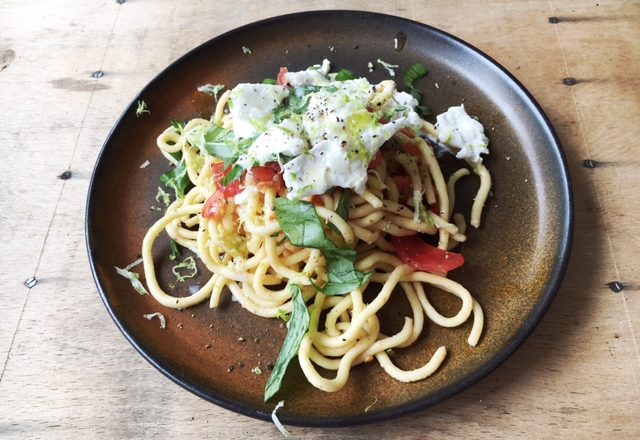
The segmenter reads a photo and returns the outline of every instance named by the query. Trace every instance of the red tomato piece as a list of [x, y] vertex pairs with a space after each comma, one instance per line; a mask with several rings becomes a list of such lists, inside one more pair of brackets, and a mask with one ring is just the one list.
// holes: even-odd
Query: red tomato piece
[[415, 157], [419, 157], [421, 154], [419, 147], [412, 143], [408, 143], [403, 146], [404, 151], [407, 155]]
[[380, 150], [379, 149], [369, 164], [369, 168], [376, 168], [380, 167], [383, 163], [384, 158], [383, 160], [382, 151]]
[[277, 76], [277, 84], [282, 86], [286, 86], [287, 82], [285, 77], [288, 72], [288, 68], [286, 67], [281, 67], [279, 72]]
[[225, 163], [221, 162], [219, 163], [215, 163], [211, 165], [212, 172], [214, 180], [215, 183], [221, 182], [225, 175], [225, 171], [227, 167], [226, 168]]
[[226, 206], [226, 200], [224, 194], [220, 191], [216, 191], [205, 203], [202, 209], [202, 217], [204, 218], [221, 219], [224, 213]]
[[226, 186], [218, 186], [218, 191], [222, 192], [223, 196], [227, 198], [231, 198], [243, 191], [244, 186], [242, 180], [236, 180], [230, 184]]
[[412, 236], [398, 237], [393, 237], [391, 242], [398, 257], [405, 263], [419, 270], [439, 275], [445, 275], [449, 272], [460, 267], [464, 264], [464, 259], [463, 254], [446, 251], [433, 246], [426, 243], [416, 235]]
[[272, 162], [266, 164], [263, 166], [256, 166], [252, 168], [251, 172], [258, 188], [263, 189], [270, 188], [278, 192], [283, 190], [285, 186], [281, 170], [279, 164]]
[[411, 179], [409, 176], [403, 175], [398, 176], [394, 176], [392, 177], [397, 187], [399, 194], [407, 197], [411, 196], [413, 191]]
[[439, 203], [436, 199], [436, 202], [433, 204], [429, 206], [429, 210], [435, 214], [439, 216], [441, 215], [440, 212], [440, 208]]
[[416, 136], [414, 130], [408, 127], [407, 127], [400, 129], [400, 132], [411, 138], [415, 138]]
[[226, 175], [231, 171], [232, 167], [228, 167], [223, 163], [217, 163], [211, 165], [214, 181], [219, 192], [220, 192], [227, 198], [233, 197], [242, 191], [244, 187], [244, 176], [240, 180], [236, 180], [228, 185], [223, 187], [222, 182]]
[[430, 205], [429, 205], [428, 209], [435, 214], [439, 216], [441, 215], [440, 212], [440, 208], [439, 201], [436, 196], [436, 199], [434, 203]]
[[312, 195], [311, 200], [312, 204], [313, 204], [316, 206], [320, 206], [324, 207], [324, 200], [322, 196], [320, 195]]

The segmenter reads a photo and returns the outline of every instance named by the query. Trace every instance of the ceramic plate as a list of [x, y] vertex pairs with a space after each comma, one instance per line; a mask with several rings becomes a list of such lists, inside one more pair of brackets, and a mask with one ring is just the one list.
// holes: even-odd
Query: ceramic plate
[[[95, 168], [88, 198], [86, 228], [89, 257], [98, 289], [115, 323], [139, 352], [160, 371], [191, 392], [223, 407], [261, 419], [268, 419], [277, 399], [286, 401], [279, 418], [288, 425], [335, 426], [378, 421], [427, 407], [462, 390], [492, 370], [521, 344], [540, 320], [558, 288], [567, 262], [572, 226], [572, 205], [569, 179], [561, 148], [547, 117], [521, 84], [493, 60], [463, 41], [426, 25], [395, 17], [364, 12], [326, 11], [287, 15], [250, 24], [217, 37], [181, 57], [146, 86], [123, 113], [105, 143]], [[265, 372], [276, 359], [286, 332], [280, 321], [255, 317], [228, 299], [219, 309], [210, 309], [207, 304], [182, 311], [164, 309], [150, 297], [137, 295], [127, 280], [117, 275], [113, 266], [122, 267], [139, 258], [143, 234], [162, 213], [151, 210], [161, 176], [170, 167], [157, 148], [155, 138], [173, 119], [184, 120], [199, 116], [210, 117], [214, 99], [195, 90], [204, 83], [223, 84], [230, 88], [239, 82], [260, 82], [265, 78], [274, 78], [282, 65], [299, 71], [326, 58], [332, 62], [333, 72], [345, 68], [376, 82], [389, 78], [389, 73], [376, 60], [398, 65], [398, 83], [407, 68], [418, 61], [428, 68], [428, 76], [417, 83], [434, 115], [463, 102], [468, 112], [481, 120], [489, 135], [491, 154], [484, 162], [493, 175], [494, 186], [480, 230], [471, 230], [462, 250], [468, 263], [451, 277], [464, 284], [480, 302], [486, 314], [486, 326], [478, 347], [472, 348], [465, 342], [471, 323], [452, 330], [430, 325], [416, 344], [395, 354], [400, 367], [415, 368], [423, 364], [440, 344], [448, 347], [448, 358], [433, 376], [417, 383], [400, 383], [387, 376], [375, 361], [354, 369], [344, 390], [329, 395], [308, 385], [297, 363], [293, 362], [278, 397], [265, 406], [262, 396], [267, 377], [251, 371], [258, 366]], [[155, 259], [165, 286], [172, 282], [168, 238], [155, 245]], [[390, 332], [399, 330], [406, 305], [399, 299], [393, 307], [385, 307], [383, 328]], [[465, 179], [456, 208], [467, 214], [476, 187], [475, 178]], [[435, 292], [432, 299], [443, 312], [455, 310], [456, 304]], [[167, 329], [161, 330], [157, 321], [143, 319], [143, 314], [161, 312], [167, 319]], [[136, 118], [136, 101], [145, 100], [151, 113]], [[177, 286], [177, 290], [188, 295], [188, 285], [198, 281]], [[370, 73], [368, 62], [376, 67]]]

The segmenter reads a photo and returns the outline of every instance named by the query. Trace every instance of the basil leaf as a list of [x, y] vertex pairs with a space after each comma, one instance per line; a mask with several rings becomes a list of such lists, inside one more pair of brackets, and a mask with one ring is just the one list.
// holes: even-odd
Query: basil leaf
[[340, 248], [327, 237], [323, 228], [323, 224], [318, 215], [313, 204], [301, 201], [292, 201], [285, 198], [276, 198], [274, 203], [276, 216], [281, 227], [290, 242], [296, 246], [320, 249], [327, 263], [328, 282], [321, 290], [328, 295], [343, 295], [364, 284], [371, 275], [358, 271], [355, 267], [357, 252], [351, 249]]
[[244, 169], [238, 165], [234, 165], [231, 169], [224, 177], [221, 183], [223, 187], [224, 186], [228, 186], [235, 181], [241, 179], [244, 173]]
[[177, 198], [183, 199], [187, 189], [192, 185], [188, 175], [185, 161], [181, 159], [181, 162], [173, 169], [160, 177], [160, 182], [174, 190]]
[[322, 292], [327, 295], [342, 295], [348, 293], [366, 283], [371, 275], [371, 273], [364, 273], [357, 270], [354, 264], [357, 254], [356, 250], [337, 248], [339, 249], [327, 250], [322, 251], [326, 261], [328, 270], [328, 283], [322, 288]]
[[338, 213], [343, 220], [348, 221], [349, 217], [349, 210], [351, 194], [351, 190], [349, 188], [345, 188], [342, 193], [340, 199], [336, 208], [336, 213]]
[[212, 143], [207, 142], [203, 146], [204, 151], [213, 156], [227, 163], [236, 161], [238, 156], [236, 153], [236, 149], [233, 145], [229, 145], [224, 143]]
[[301, 201], [293, 201], [283, 197], [275, 198], [274, 204], [276, 216], [280, 225], [290, 242], [296, 246], [320, 249], [333, 249], [338, 247], [326, 237], [321, 220], [319, 218], [312, 203]]
[[182, 152], [181, 150], [174, 153], [169, 153], [169, 155], [173, 157], [176, 161], [180, 162], [182, 159]]
[[298, 353], [300, 344], [309, 327], [310, 316], [299, 285], [291, 285], [293, 305], [293, 309], [288, 322], [288, 332], [272, 372], [267, 382], [265, 389], [264, 401], [266, 402], [272, 398], [279, 390], [287, 368], [290, 362]]
[[190, 145], [215, 157], [226, 162], [237, 160], [236, 146], [234, 140], [233, 132], [213, 124], [205, 130], [202, 128], [190, 131], [187, 135], [187, 140]]
[[[349, 206], [351, 193], [349, 188], [345, 188], [342, 193], [335, 212], [343, 219], [346, 221], [348, 221]], [[337, 233], [341, 233], [333, 223], [329, 223], [329, 227]]]
[[335, 80], [340, 81], [352, 80], [356, 78], [356, 75], [352, 72], [351, 71], [346, 69], [342, 69], [336, 74], [335, 79]]

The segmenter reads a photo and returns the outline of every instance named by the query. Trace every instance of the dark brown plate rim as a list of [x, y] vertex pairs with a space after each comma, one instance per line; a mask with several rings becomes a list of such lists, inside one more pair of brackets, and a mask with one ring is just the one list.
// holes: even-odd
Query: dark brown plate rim
[[134, 333], [125, 327], [115, 312], [96, 269], [95, 250], [91, 234], [91, 213], [96, 183], [95, 177], [112, 138], [126, 114], [134, 110], [140, 97], [160, 79], [170, 74], [175, 66], [185, 62], [195, 53], [231, 35], [240, 34], [252, 28], [286, 22], [301, 17], [330, 18], [336, 15], [354, 14], [359, 18], [378, 20], [387, 18], [403, 22], [408, 25], [421, 27], [423, 31], [456, 46], [460, 50], [489, 64], [495, 68], [502, 81], [515, 93], [522, 96], [532, 117], [541, 122], [539, 127], [546, 135], [548, 153], [559, 166], [562, 174], [556, 177], [563, 184], [556, 189], [565, 213], [560, 229], [557, 258], [559, 263], [552, 272], [539, 302], [517, 333], [492, 359], [461, 380], [416, 402], [389, 408], [375, 413], [363, 413], [356, 416], [342, 417], [337, 414], [334, 418], [317, 420], [312, 417], [294, 417], [284, 414], [279, 417], [282, 422], [290, 425], [334, 427], [379, 422], [424, 409], [442, 401], [464, 390], [491, 372], [510, 356], [534, 330], [550, 305], [558, 290], [567, 267], [573, 235], [574, 210], [570, 176], [564, 153], [558, 138], [548, 118], [536, 100], [514, 76], [492, 58], [468, 43], [448, 33], [428, 25], [401, 17], [371, 12], [344, 10], [323, 10], [290, 14], [273, 17], [245, 25], [215, 37], [186, 53], [163, 70], [132, 100], [117, 121], [107, 138], [98, 156], [89, 185], [85, 218], [85, 237], [91, 271], [100, 295], [111, 317], [124, 336], [145, 359], [172, 381], [198, 396], [231, 411], [267, 421], [271, 419], [271, 412], [257, 410], [240, 403], [224, 399], [217, 395], [203, 390], [191, 383], [189, 378], [170, 370], [146, 350], [137, 339]]

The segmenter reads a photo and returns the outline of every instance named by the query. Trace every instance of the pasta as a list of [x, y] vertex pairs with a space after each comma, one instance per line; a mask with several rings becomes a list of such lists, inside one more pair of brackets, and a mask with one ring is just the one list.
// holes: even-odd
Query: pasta
[[[406, 93], [398, 92], [393, 80], [370, 86], [351, 77], [339, 85], [335, 74], [328, 75], [325, 64], [302, 72], [281, 71], [278, 84], [262, 93], [285, 94], [274, 98], [279, 104], [268, 111], [267, 129], [273, 146], [277, 137], [299, 133], [291, 125], [275, 134], [278, 108], [292, 109], [294, 98], [309, 83], [295, 85], [303, 74], [323, 73], [329, 84], [317, 79], [299, 119], [290, 113], [288, 120], [299, 121], [309, 117], [315, 93], [322, 90], [339, 95], [345, 87], [360, 87], [366, 95], [366, 112], [380, 116], [376, 108], [397, 109], [390, 119], [382, 116], [357, 132], [361, 139], [375, 139], [366, 129], [385, 137], [377, 146], [359, 145], [365, 152], [348, 149], [348, 185], [328, 184], [295, 185], [291, 151], [279, 152], [263, 160], [261, 150], [249, 158], [254, 162], [247, 166], [248, 145], [258, 145], [266, 129], [246, 142], [238, 134], [241, 128], [240, 90], [228, 90], [219, 97], [211, 119], [192, 119], [183, 126], [171, 125], [156, 138], [160, 151], [174, 166], [173, 175], [182, 173], [187, 185], [168, 182], [178, 194], [163, 216], [150, 227], [141, 245], [145, 277], [150, 294], [166, 308], [187, 308], [206, 301], [216, 308], [226, 290], [249, 312], [268, 319], [290, 315], [289, 334], [301, 314], [308, 315], [294, 348], [304, 375], [313, 386], [331, 393], [343, 388], [353, 367], [376, 360], [388, 375], [401, 382], [421, 381], [436, 372], [448, 353], [441, 345], [419, 368], [407, 371], [395, 365], [387, 350], [411, 346], [421, 335], [427, 319], [447, 329], [473, 321], [467, 343], [473, 347], [479, 342], [484, 320], [481, 305], [464, 286], [446, 277], [446, 273], [461, 264], [461, 255], [450, 251], [466, 239], [466, 223], [462, 214], [453, 212], [456, 181], [472, 172], [478, 175], [481, 183], [471, 211], [470, 225], [479, 228], [483, 207], [491, 187], [490, 174], [481, 161], [469, 162], [473, 169], [462, 167], [446, 180], [433, 150], [436, 143], [456, 151], [464, 147], [439, 138], [439, 127], [419, 118], [399, 104], [415, 103]], [[152, 252], [153, 244], [164, 231], [179, 245], [196, 253], [210, 272], [209, 280], [191, 296], [175, 296], [162, 290], [157, 279]], [[411, 310], [399, 332], [389, 335], [382, 333], [379, 312], [393, 295], [404, 295]], [[453, 317], [442, 316], [430, 303], [427, 292], [433, 287], [459, 298], [460, 307]], [[333, 131], [344, 148], [347, 142], [339, 137], [349, 129], [341, 126]], [[419, 236], [437, 236], [437, 248], [422, 241]], [[229, 161], [229, 144], [242, 153]], [[364, 170], [362, 182], [354, 180], [359, 166]], [[312, 155], [314, 146], [310, 140], [303, 154]], [[423, 249], [428, 249], [431, 256], [424, 262]], [[369, 301], [365, 300], [365, 291], [373, 293]]]

